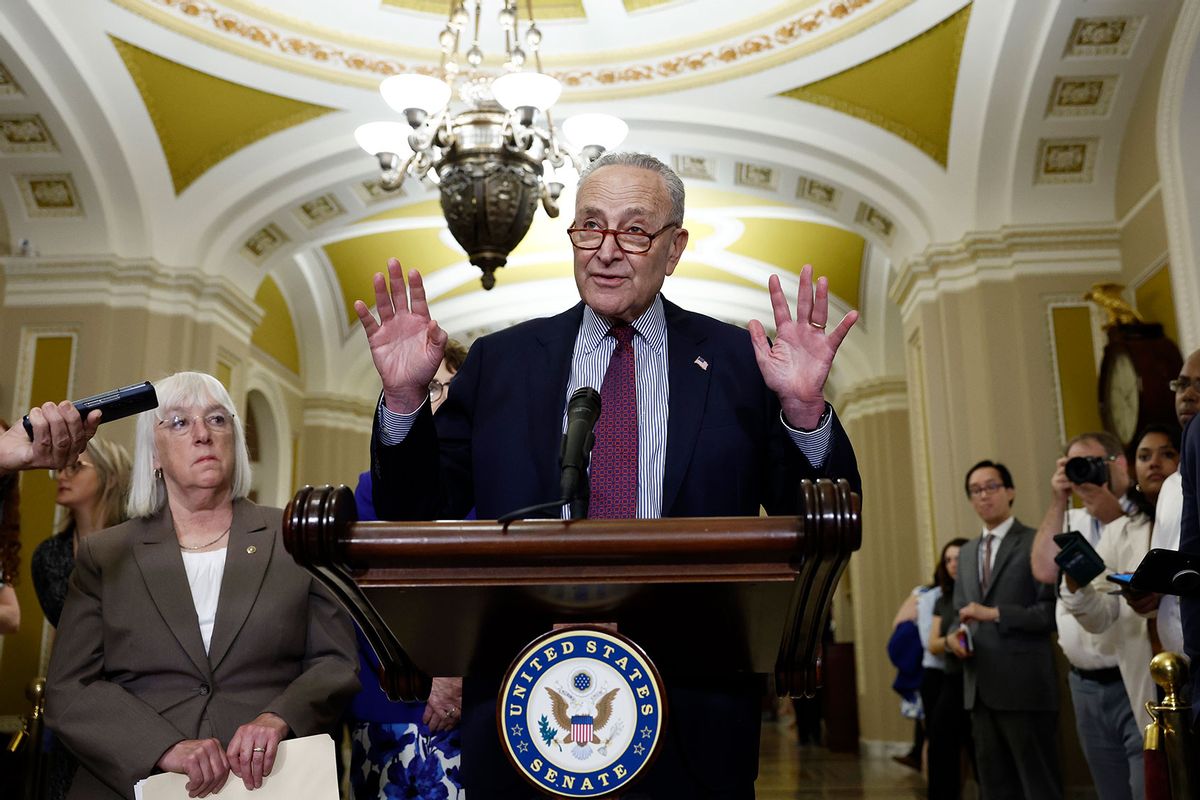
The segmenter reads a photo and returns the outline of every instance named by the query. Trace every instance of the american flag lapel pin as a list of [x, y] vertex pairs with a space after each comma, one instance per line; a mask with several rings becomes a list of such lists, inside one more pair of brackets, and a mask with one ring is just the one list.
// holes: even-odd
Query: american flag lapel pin
[[707, 371], [709, 367], [709, 363], [703, 357], [699, 356], [695, 359], [694, 363], [703, 370]]

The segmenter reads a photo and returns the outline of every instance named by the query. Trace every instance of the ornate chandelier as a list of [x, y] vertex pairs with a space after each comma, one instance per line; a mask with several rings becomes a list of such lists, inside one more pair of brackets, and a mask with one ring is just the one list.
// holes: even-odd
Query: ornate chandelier
[[[471, 263], [481, 269], [484, 289], [495, 286], [495, 269], [504, 266], [510, 252], [528, 232], [539, 201], [550, 218], [557, 217], [564, 184], [606, 150], [618, 146], [629, 130], [622, 120], [606, 114], [580, 114], [564, 121], [560, 136], [549, 112], [561, 93], [561, 83], [542, 71], [540, 52], [543, 34], [534, 21], [532, 0], [527, 0], [528, 21], [523, 27], [518, 18], [517, 0], [502, 0], [498, 17], [505, 43], [505, 58], [498, 70], [488, 70], [479, 37], [483, 0], [450, 0], [448, 22], [437, 38], [442, 54], [437, 74], [397, 74], [383, 80], [379, 90], [390, 107], [404, 115], [406, 122], [370, 122], [354, 131], [359, 146], [378, 159], [384, 189], [398, 190], [407, 176], [438, 185], [443, 213], [453, 236], [467, 252]], [[469, 37], [470, 44], [463, 55], [459, 51]]]

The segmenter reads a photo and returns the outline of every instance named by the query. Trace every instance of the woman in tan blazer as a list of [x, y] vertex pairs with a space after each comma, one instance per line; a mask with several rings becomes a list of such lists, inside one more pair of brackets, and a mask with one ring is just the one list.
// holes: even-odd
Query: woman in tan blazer
[[222, 788], [230, 772], [255, 789], [270, 772], [280, 740], [329, 730], [357, 686], [354, 632], [348, 615], [284, 550], [280, 535], [281, 511], [258, 506], [246, 499], [251, 481], [244, 431], [225, 388], [211, 375], [184, 372], [156, 384], [160, 405], [139, 418], [128, 522], [82, 540], [48, 673], [47, 722], [82, 762], [68, 798], [132, 798], [135, 782], [159, 771], [187, 774], [189, 795], [202, 797]]

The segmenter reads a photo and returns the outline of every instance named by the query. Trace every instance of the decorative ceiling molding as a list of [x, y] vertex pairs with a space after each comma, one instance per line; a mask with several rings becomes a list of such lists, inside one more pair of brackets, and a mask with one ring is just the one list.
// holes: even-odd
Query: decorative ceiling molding
[[1102, 117], [1107, 115], [1120, 78], [1116, 75], [1094, 76], [1071, 76], [1056, 77], [1050, 93], [1047, 110], [1047, 117], [1069, 118], [1078, 117]]
[[872, 378], [844, 389], [838, 396], [838, 414], [843, 423], [849, 423], [865, 417], [888, 413], [909, 413], [909, 404], [907, 379], [904, 375]]
[[154, 262], [115, 259], [82, 261], [75, 259], [41, 257], [25, 259], [0, 258], [5, 278], [5, 307], [59, 307], [73, 303], [119, 308], [140, 309], [167, 316], [180, 316], [223, 327], [239, 340], [248, 341], [252, 331], [262, 320], [262, 311], [227, 279], [204, 274], [194, 270], [169, 270]]
[[46, 125], [38, 114], [20, 114], [18, 115], [0, 115], [0, 152], [8, 154], [58, 153], [59, 149]]
[[[582, 19], [586, 16], [582, 0], [532, 0], [535, 20]], [[397, 9], [431, 14], [444, 18], [448, 11], [448, 3], [444, 0], [380, 0], [382, 6]], [[522, 15], [525, 14], [525, 2], [519, 4]]]
[[1128, 56], [1132, 49], [1138, 33], [1145, 18], [1136, 16], [1114, 16], [1110, 17], [1080, 18], [1076, 19], [1068, 39], [1064, 54], [1065, 58], [1080, 58], [1118, 56], [1123, 57]]
[[829, 209], [836, 210], [840, 202], [842, 191], [831, 184], [810, 177], [802, 176], [798, 179], [796, 194], [797, 199], [807, 201]]
[[1094, 180], [1094, 166], [1100, 139], [1092, 137], [1070, 138], [1040, 139], [1038, 145], [1038, 157], [1036, 166], [1035, 183], [1044, 184], [1090, 183]]
[[352, 188], [354, 192], [365, 205], [370, 205], [389, 200], [396, 200], [407, 196], [406, 190], [402, 187], [398, 189], [390, 189], [384, 188], [380, 180], [373, 178], [356, 182]]
[[66, 173], [58, 174], [20, 174], [15, 176], [27, 215], [32, 218], [59, 217], [83, 217], [84, 213], [72, 176]]
[[320, 393], [310, 393], [303, 399], [303, 427], [321, 427], [347, 431], [360, 434], [365, 430], [369, 430], [376, 409], [374, 400], [365, 400], [361, 397]]
[[892, 278], [888, 293], [889, 299], [900, 307], [902, 319], [907, 320], [916, 308], [939, 299], [944, 294], [970, 290], [985, 281], [1011, 281], [1023, 276], [1040, 276], [1119, 273], [1121, 269], [1121, 229], [1118, 225], [1088, 226], [1046, 226], [1006, 227], [996, 231], [970, 232], [954, 243], [930, 245], [921, 253], [906, 260]]
[[255, 264], [259, 265], [266, 261], [272, 254], [289, 241], [289, 237], [275, 223], [269, 223], [250, 236], [244, 243], [241, 251], [242, 255]]
[[890, 242], [895, 230], [895, 226], [892, 220], [872, 205], [866, 202], [860, 202], [855, 215], [855, 221], [870, 230], [885, 242]]
[[766, 191], [776, 192], [779, 187], [779, 180], [778, 171], [770, 166], [766, 165], [736, 162], [735, 185]]
[[[896, 13], [916, 0], [804, 0], [794, 3], [783, 3], [734, 28], [721, 28], [685, 39], [668, 40], [649, 47], [571, 55], [543, 54], [545, 70], [563, 82], [565, 101], [599, 100], [679, 90], [744, 76], [792, 61], [846, 39]], [[262, 63], [335, 82], [374, 88], [382, 77], [402, 72], [436, 73], [440, 58], [436, 48], [408, 48], [315, 26], [247, 3], [227, 0], [222, 4], [200, 0], [109, 0], [115, 4], [154, 23], [201, 42]]]
[[346, 213], [336, 196], [331, 193], [327, 193], [302, 203], [293, 210], [296, 218], [307, 228], [314, 228]]
[[686, 180], [698, 180], [715, 181], [717, 168], [716, 159], [704, 156], [676, 154], [672, 156], [673, 168], [680, 177]]
[[20, 87], [4, 65], [0, 62], [0, 97], [9, 97], [24, 96]]

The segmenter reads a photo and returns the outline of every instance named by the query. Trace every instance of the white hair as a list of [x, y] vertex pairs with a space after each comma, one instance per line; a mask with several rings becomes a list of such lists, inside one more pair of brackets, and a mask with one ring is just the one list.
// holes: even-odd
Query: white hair
[[669, 222], [682, 226], [684, 218], [685, 204], [685, 190], [683, 182], [676, 172], [663, 162], [649, 154], [623, 151], [606, 152], [584, 169], [577, 184], [576, 192], [577, 198], [583, 187], [599, 169], [610, 166], [625, 166], [648, 170], [657, 173], [664, 183], [671, 206]]
[[[233, 423], [233, 446], [235, 459], [232, 477], [232, 496], [235, 500], [249, 495], [251, 483], [250, 464], [243, 424], [239, 416], [235, 414], [232, 399], [223, 385], [213, 375], [197, 372], [178, 372], [155, 383], [155, 388], [160, 408], [205, 407], [219, 405], [229, 413]], [[129, 517], [152, 517], [160, 511], [167, 499], [165, 481], [155, 475], [154, 461], [157, 454], [154, 438], [155, 428], [160, 419], [156, 408], [139, 414], [136, 427], [134, 461], [128, 506]]]

